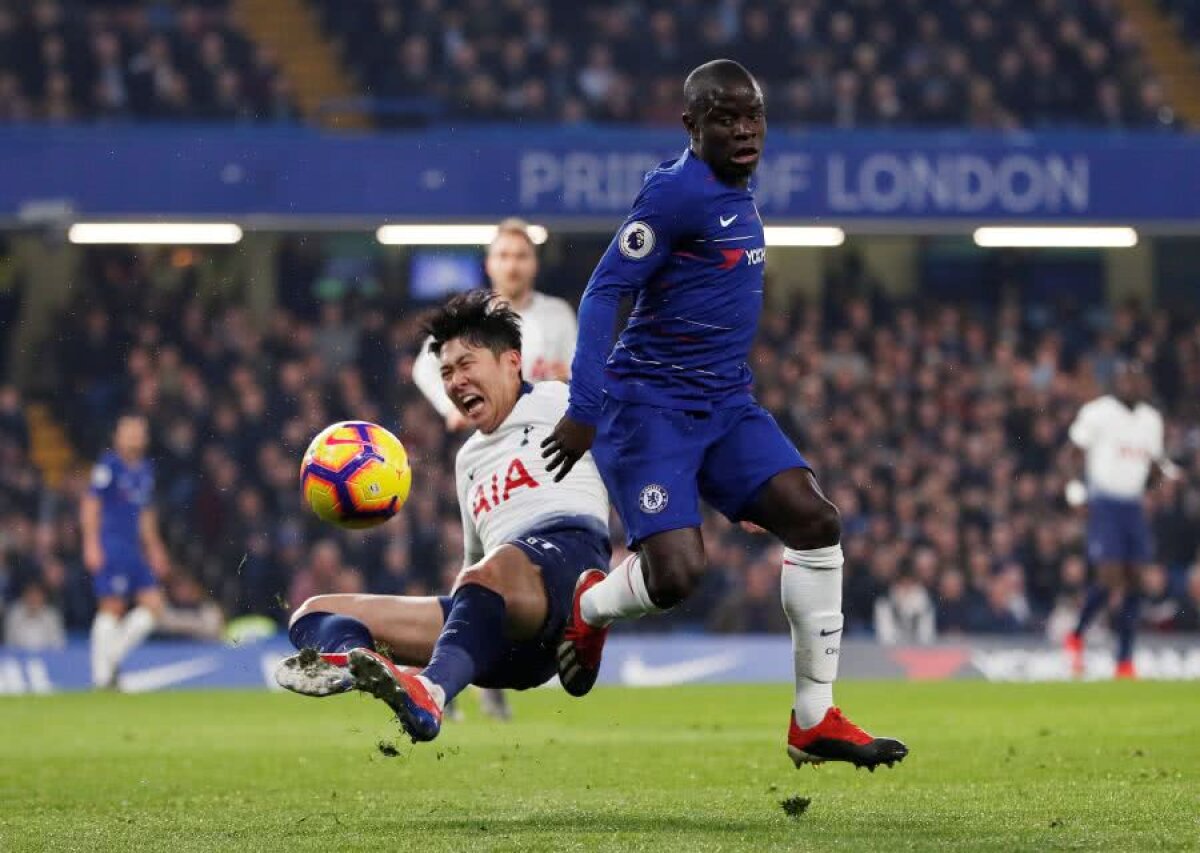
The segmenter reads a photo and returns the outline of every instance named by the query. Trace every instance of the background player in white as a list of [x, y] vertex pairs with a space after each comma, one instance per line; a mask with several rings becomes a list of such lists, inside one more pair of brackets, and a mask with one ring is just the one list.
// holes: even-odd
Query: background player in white
[[[602, 579], [610, 558], [607, 494], [589, 454], [582, 459], [571, 479], [557, 484], [547, 470], [539, 444], [567, 410], [568, 390], [561, 382], [526, 383], [522, 377], [520, 326], [516, 314], [482, 291], [452, 299], [429, 323], [445, 389], [462, 415], [477, 430], [460, 450], [455, 467], [464, 538], [464, 565], [451, 595], [439, 598], [368, 595], [323, 595], [308, 600], [295, 612], [288, 635], [301, 653], [286, 660], [276, 673], [280, 685], [307, 695], [328, 695], [358, 687], [388, 702], [413, 740], [432, 740], [439, 731], [444, 705], [470, 683], [498, 688], [524, 689], [542, 684], [557, 673], [556, 650], [578, 583]], [[378, 641], [398, 664], [425, 668], [418, 673], [402, 670], [372, 650]]]
[[[116, 687], [120, 662], [148, 637], [163, 611], [164, 601], [157, 579], [168, 572], [168, 555], [158, 532], [157, 515], [151, 503], [154, 485], [153, 468], [146, 456], [149, 439], [148, 423], [142, 415], [124, 415], [118, 419], [113, 438], [113, 449], [104, 453], [93, 468], [90, 487], [81, 502], [81, 525], [84, 565], [91, 575], [98, 607], [91, 630], [91, 659], [93, 683], [98, 687]], [[126, 613], [128, 600], [133, 599], [136, 605]]]
[[[566, 300], [539, 292], [535, 288], [538, 266], [536, 247], [528, 232], [528, 224], [521, 219], [509, 218], [500, 222], [486, 255], [485, 270], [492, 291], [508, 303], [521, 320], [523, 374], [525, 379], [534, 383], [545, 380], [568, 381], [575, 350], [577, 326], [574, 310]], [[434, 407], [445, 419], [449, 430], [460, 430], [470, 425], [449, 398], [442, 385], [439, 359], [430, 351], [428, 339], [412, 368], [414, 382]]]
[[[566, 300], [538, 292], [535, 288], [538, 266], [536, 246], [530, 236], [528, 223], [518, 218], [508, 218], [501, 221], [486, 254], [485, 270], [492, 292], [506, 301], [521, 320], [523, 374], [525, 379], [534, 383], [546, 380], [568, 380], [576, 343], [577, 325], [574, 311]], [[413, 381], [446, 422], [448, 430], [456, 431], [469, 427], [469, 422], [448, 397], [442, 385], [439, 359], [431, 351], [428, 339], [413, 366]], [[481, 692], [482, 708], [489, 716], [504, 720], [511, 719], [511, 711], [502, 691], [485, 689]]]
[[1147, 378], [1137, 362], [1118, 365], [1112, 392], [1083, 405], [1069, 431], [1069, 438], [1085, 455], [1086, 486], [1076, 480], [1068, 485], [1067, 500], [1074, 505], [1088, 503], [1087, 555], [1096, 572], [1095, 583], [1089, 590], [1076, 628], [1066, 639], [1065, 646], [1076, 674], [1083, 673], [1083, 635], [1089, 624], [1102, 609], [1108, 606], [1118, 641], [1116, 675], [1120, 678], [1135, 677], [1132, 654], [1138, 614], [1140, 568], [1153, 558], [1153, 540], [1142, 501], [1154, 464], [1168, 477], [1179, 477], [1178, 470], [1165, 456], [1163, 417], [1147, 400]]

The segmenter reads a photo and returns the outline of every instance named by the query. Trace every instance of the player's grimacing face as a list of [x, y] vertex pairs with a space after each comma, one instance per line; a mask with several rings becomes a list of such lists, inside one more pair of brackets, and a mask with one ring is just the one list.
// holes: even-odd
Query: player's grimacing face
[[538, 265], [535, 251], [529, 240], [520, 234], [510, 233], [500, 233], [492, 243], [487, 253], [485, 265], [488, 278], [494, 291], [501, 296], [510, 300], [523, 296], [532, 286], [537, 274]]
[[683, 119], [692, 140], [694, 150], [721, 178], [737, 181], [747, 180], [753, 173], [759, 163], [766, 131], [765, 107], [761, 90], [756, 84], [747, 83], [716, 90], [699, 111], [686, 113]]
[[444, 343], [440, 355], [443, 387], [451, 401], [474, 428], [490, 433], [506, 419], [520, 393], [521, 375], [521, 354], [514, 350], [507, 350], [498, 355], [485, 346], [475, 346], [459, 337]]

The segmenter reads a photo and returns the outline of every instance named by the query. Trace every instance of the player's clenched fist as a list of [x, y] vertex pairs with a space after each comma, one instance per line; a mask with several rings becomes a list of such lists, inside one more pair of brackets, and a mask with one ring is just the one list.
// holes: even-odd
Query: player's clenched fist
[[558, 470], [555, 476], [555, 482], [561, 481], [573, 467], [578, 460], [591, 448], [596, 432], [595, 426], [580, 422], [564, 415], [550, 435], [541, 444], [543, 451], [542, 457], [550, 460], [546, 467], [548, 472]]

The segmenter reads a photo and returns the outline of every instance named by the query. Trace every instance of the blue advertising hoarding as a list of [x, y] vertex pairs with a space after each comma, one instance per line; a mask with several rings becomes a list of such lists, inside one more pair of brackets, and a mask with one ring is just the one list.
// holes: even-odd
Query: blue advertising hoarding
[[[788, 635], [642, 635], [617, 633], [606, 644], [600, 684], [639, 687], [667, 687], [691, 683], [791, 683], [793, 655]], [[1007, 682], [1071, 680], [1069, 661], [1059, 647], [1037, 637], [973, 637], [947, 640], [932, 646], [884, 647], [870, 640], [849, 638], [841, 646], [840, 679], [884, 678], [912, 680], [979, 679]], [[272, 676], [280, 659], [295, 652], [287, 641], [277, 638], [235, 646], [189, 642], [152, 642], [136, 650], [122, 666], [122, 688], [128, 692], [207, 688], [279, 689]], [[34, 694], [90, 689], [90, 667], [87, 643], [77, 639], [61, 650], [28, 653], [0, 647], [0, 696]], [[1142, 679], [1200, 680], [1200, 635], [1143, 637], [1134, 656], [1137, 670]], [[1113, 676], [1113, 650], [1096, 645], [1086, 654], [1086, 678], [1104, 680]]]
[[[58, 128], [28, 126], [0, 128], [0, 217], [10, 220], [44, 206], [67, 205], [80, 217], [191, 216], [232, 218], [345, 217], [379, 220], [452, 220], [518, 214], [550, 222], [609, 223], [620, 219], [638, 189], [646, 170], [683, 150], [683, 134], [667, 131], [542, 128], [437, 130], [388, 134], [334, 135], [303, 128], [130, 127]], [[1036, 134], [778, 131], [770, 133], [755, 192], [765, 220], [841, 224], [921, 220], [951, 224], [984, 221], [1042, 221], [1156, 223], [1183, 229], [1200, 222], [1200, 136], [1081, 132]]]

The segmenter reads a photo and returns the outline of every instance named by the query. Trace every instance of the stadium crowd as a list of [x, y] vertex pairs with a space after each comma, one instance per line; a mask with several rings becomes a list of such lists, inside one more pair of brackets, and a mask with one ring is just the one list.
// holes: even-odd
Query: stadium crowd
[[677, 124], [680, 80], [691, 67], [720, 55], [742, 60], [763, 81], [774, 124], [846, 127], [963, 126], [994, 129], [1079, 125], [1168, 129], [1178, 123], [1159, 82], [1148, 69], [1138, 32], [1113, 0], [844, 0], [729, 0], [701, 4], [693, 0], [551, 3], [522, 0], [316, 0], [328, 32], [341, 44], [344, 60], [356, 73], [366, 94], [390, 101], [393, 120], [528, 121]]
[[[1148, 365], [1166, 418], [1168, 451], [1187, 473], [1182, 483], [1165, 483], [1150, 494], [1159, 563], [1146, 575], [1144, 620], [1160, 630], [1200, 630], [1200, 398], [1186, 390], [1200, 387], [1200, 321], [1129, 306], [1087, 311], [1003, 299], [999, 305], [889, 299], [850, 250], [829, 274], [826, 302], [766, 314], [753, 357], [759, 396], [798, 442], [842, 514], [847, 565], [845, 605], [849, 632], [902, 643], [962, 632], [1061, 632], [1076, 612], [1087, 570], [1082, 551], [1083, 514], [1063, 503], [1063, 484], [1077, 473], [1064, 435], [1080, 404], [1100, 393], [1120, 357], [1136, 356]], [[101, 251], [89, 253], [84, 286], [56, 327], [53, 397], [79, 452], [92, 459], [105, 447], [117, 412], [139, 410], [152, 422], [159, 513], [174, 567], [166, 587], [182, 630], [210, 637], [219, 631], [220, 615], [264, 614], [278, 620], [310, 594], [333, 591], [423, 594], [444, 589], [461, 563], [461, 541], [451, 462], [459, 443], [409, 381], [421, 311], [385, 290], [372, 297], [336, 296], [293, 242], [280, 260], [280, 305], [265, 322], [254, 322], [235, 283], [196, 253]], [[43, 485], [28, 458], [29, 438], [20, 392], [6, 384], [0, 392], [0, 576], [9, 642], [58, 641], [63, 628], [86, 629], [93, 607], [80, 553], [77, 499], [88, 484], [85, 466], [54, 490]], [[298, 461], [311, 436], [333, 420], [370, 419], [395, 429], [410, 450], [416, 474], [413, 497], [399, 517], [367, 533], [343, 533], [318, 523], [299, 503]], [[779, 556], [766, 540], [712, 517], [704, 524], [712, 569], [702, 592], [675, 613], [634, 624], [635, 631], [680, 627], [753, 632], [787, 630], [778, 599]]]
[[[1139, 34], [1114, 0], [949, 0], [937, 4], [916, 0], [732, 0], [703, 4], [692, 0], [552, 3], [537, 0], [310, 0], [383, 124], [500, 121], [676, 125], [681, 75], [696, 64], [721, 55], [743, 60], [762, 79], [775, 125], [851, 127], [949, 126], [997, 129], [1074, 125], [1171, 129], [1179, 122], [1147, 63]], [[0, 122], [136, 119], [253, 122], [296, 120], [293, 93], [269, 52], [237, 30], [227, 0], [156, 3], [145, 0], [0, 0]], [[1182, 26], [1195, 32], [1196, 4], [1172, 0]]]
[[194, 0], [180, 4], [79, 0], [0, 0], [0, 122], [46, 121], [56, 123], [129, 119], [148, 120], [212, 120], [232, 122], [293, 121], [297, 116], [290, 87], [268, 51], [246, 38], [233, 24], [226, 0]]

